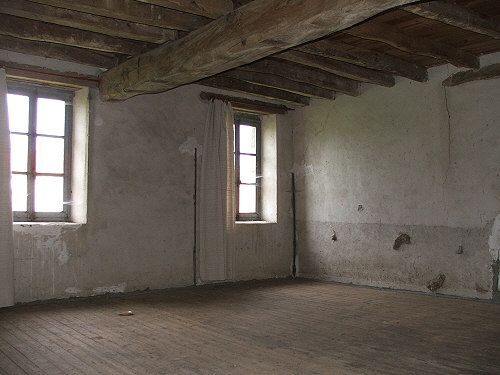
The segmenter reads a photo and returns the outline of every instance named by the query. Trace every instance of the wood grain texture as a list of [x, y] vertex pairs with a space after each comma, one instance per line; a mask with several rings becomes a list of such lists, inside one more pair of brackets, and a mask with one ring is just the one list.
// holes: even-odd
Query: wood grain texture
[[459, 5], [447, 3], [443, 1], [431, 1], [431, 2], [408, 6], [403, 9], [407, 11], [422, 17], [438, 21], [466, 30], [489, 36], [496, 39], [500, 39], [500, 20], [492, 18], [487, 18], [473, 11]]
[[254, 61], [297, 45], [307, 42], [346, 28], [393, 7], [414, 2], [409, 0], [360, 0], [356, 1], [340, 0], [255, 0], [174, 42], [163, 45], [154, 50], [134, 58], [103, 74], [100, 89], [102, 100], [122, 100], [132, 96], [139, 92], [156, 92], [157, 86], [150, 87], [149, 83], [156, 80], [164, 81], [163, 90], [168, 90]]
[[382, 24], [373, 23], [367, 23], [345, 30], [345, 33], [365, 39], [379, 41], [385, 43], [409, 53], [418, 54], [444, 60], [458, 67], [479, 68], [479, 61], [478, 57], [470, 53], [450, 45], [429, 39], [411, 35], [399, 29]]
[[456, 86], [462, 84], [474, 81], [481, 80], [500, 79], [500, 64], [491, 64], [493, 65], [486, 66], [478, 70], [470, 70], [456, 73], [450, 76], [450, 77], [443, 81], [443, 86], [450, 87]]
[[[130, 296], [116, 296], [18, 307], [0, 310], [0, 372], [12, 375], [54, 374], [89, 375], [106, 374], [117, 375], [158, 374], [222, 375], [275, 374], [298, 375], [308, 374], [387, 375], [415, 374], [438, 375], [446, 374], [461, 375], [500, 374], [499, 350], [500, 323], [497, 318], [500, 311], [500, 305], [496, 304], [299, 280], [274, 280], [213, 287], [188, 288]], [[136, 315], [124, 317], [117, 314], [130, 309]]]
[[372, 69], [388, 72], [420, 82], [427, 82], [428, 76], [426, 68], [421, 66], [393, 56], [370, 50], [351, 46], [347, 44], [326, 39], [293, 48], [294, 50], [317, 55], [361, 66]]
[[156, 5], [189, 13], [200, 15], [214, 19], [219, 17], [233, 10], [233, 2], [230, 0], [190, 0], [188, 1], [184, 0], [137, 0], [144, 3]]
[[108, 35], [116, 37], [125, 38], [161, 44], [165, 42], [177, 39], [177, 31], [168, 29], [105, 17], [36, 3], [24, 0], [0, 0], [0, 13], [61, 25]]

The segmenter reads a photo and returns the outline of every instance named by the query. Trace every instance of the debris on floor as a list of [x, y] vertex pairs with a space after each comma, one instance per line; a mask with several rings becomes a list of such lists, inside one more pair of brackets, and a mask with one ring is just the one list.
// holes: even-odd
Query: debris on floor
[[122, 316], [130, 316], [135, 314], [133, 312], [129, 310], [129, 311], [120, 312], [119, 315]]
[[427, 287], [431, 292], [435, 292], [440, 289], [443, 285], [446, 278], [447, 277], [443, 274], [439, 274], [439, 275], [428, 283]]
[[411, 244], [411, 239], [409, 235], [405, 233], [400, 233], [398, 237], [396, 239], [394, 243], [393, 248], [395, 250], [399, 250], [402, 245], [405, 244]]

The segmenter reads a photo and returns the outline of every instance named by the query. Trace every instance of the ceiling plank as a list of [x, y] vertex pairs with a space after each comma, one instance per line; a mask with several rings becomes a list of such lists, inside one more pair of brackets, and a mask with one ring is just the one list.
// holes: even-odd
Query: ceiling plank
[[496, 79], [500, 78], [500, 64], [491, 64], [493, 65], [486, 66], [478, 70], [471, 70], [459, 72], [452, 75], [450, 77], [443, 81], [443, 86], [447, 87], [451, 87], [459, 85], [465, 83], [479, 80], [483, 80]]
[[188, 1], [184, 0], [136, 0], [144, 3], [156, 5], [189, 13], [195, 14], [214, 19], [219, 17], [233, 10], [233, 4], [232, 0], [192, 0]]
[[160, 44], [169, 41], [177, 39], [177, 31], [158, 27], [125, 21], [117, 19], [84, 13], [62, 8], [53, 7], [24, 0], [0, 0], [0, 13], [51, 23], [104, 34], [112, 36], [155, 43]]
[[114, 57], [96, 51], [80, 48], [51, 43], [32, 41], [15, 38], [13, 37], [0, 35], [0, 45], [2, 49], [32, 55], [62, 60], [91, 66], [108, 69], [116, 65], [116, 61]]
[[324, 71], [299, 64], [292, 63], [287, 61], [276, 59], [266, 59], [247, 65], [239, 67], [238, 70], [244, 70], [271, 74], [284, 77], [296, 81], [306, 83], [352, 96], [359, 96], [360, 92], [358, 82]]
[[404, 7], [404, 10], [425, 18], [438, 21], [466, 30], [485, 35], [496, 39], [500, 39], [500, 21], [496, 19], [484, 17], [480, 14], [459, 5], [447, 3], [443, 1], [431, 1], [431, 2], [408, 6]]
[[105, 100], [121, 100], [129, 98], [139, 92], [157, 92], [158, 86], [154, 84], [149, 87], [151, 82], [159, 79], [163, 80], [163, 90], [171, 89], [257, 60], [270, 55], [346, 28], [388, 9], [399, 5], [410, 4], [413, 0], [330, 0], [255, 0], [176, 41], [161, 46], [154, 50], [129, 60], [117, 67], [103, 74], [100, 87], [101, 97]]
[[187, 31], [198, 29], [211, 20], [210, 19], [154, 5], [150, 5], [131, 0], [99, 0], [85, 1], [63, 0], [30, 0], [38, 3], [102, 16], [166, 28]]
[[390, 72], [400, 76], [405, 77], [420, 82], [425, 82], [428, 78], [428, 74], [426, 68], [421, 66], [401, 59], [393, 56], [374, 51], [352, 46], [348, 44], [327, 39], [326, 39], [293, 48], [296, 50], [329, 58], [340, 61], [362, 66], [367, 68]]
[[256, 84], [275, 88], [296, 93], [301, 95], [318, 98], [331, 99], [335, 99], [335, 93], [334, 91], [301, 82], [294, 81], [283, 77], [271, 74], [241, 70], [238, 69], [223, 73], [220, 76], [233, 78]]
[[270, 99], [276, 100], [301, 106], [305, 106], [309, 105], [310, 98], [294, 93], [274, 88], [259, 85], [227, 77], [217, 76], [213, 76], [199, 81], [196, 83], [207, 86], [222, 89], [250, 94]]
[[348, 78], [363, 82], [375, 84], [387, 87], [391, 87], [395, 85], [394, 77], [390, 74], [383, 72], [366, 68], [359, 66], [319, 56], [292, 50], [275, 55], [277, 57], [290, 61], [314, 67], [320, 69]]
[[386, 25], [371, 22], [359, 25], [344, 31], [344, 33], [369, 40], [375, 40], [385, 43], [403, 51], [414, 54], [422, 55], [444, 60], [458, 67], [479, 68], [479, 61], [478, 57], [470, 53], [441, 42], [434, 41], [429, 39], [409, 35], [402, 30]]
[[78, 47], [102, 51], [132, 55], [136, 55], [152, 48], [152, 44], [120, 38], [111, 37], [106, 35], [43, 22], [2, 14], [0, 14], [0, 34], [23, 39], [56, 43]]

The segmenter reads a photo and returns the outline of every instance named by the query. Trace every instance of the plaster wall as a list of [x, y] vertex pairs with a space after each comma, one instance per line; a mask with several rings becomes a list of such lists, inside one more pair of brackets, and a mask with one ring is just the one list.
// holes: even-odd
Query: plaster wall
[[[193, 230], [194, 148], [199, 147], [201, 152], [207, 104], [200, 100], [199, 94], [203, 87], [192, 85], [161, 94], [136, 97], [121, 103], [105, 103], [100, 101], [97, 91], [91, 90], [89, 131], [87, 213], [86, 223], [74, 224], [14, 224], [15, 258], [15, 302], [22, 302], [79, 296], [193, 285], [192, 251], [194, 234]], [[278, 210], [287, 213], [275, 223], [238, 225], [236, 246], [233, 258], [235, 280], [278, 277], [289, 275], [289, 263], [283, 261], [291, 252], [291, 223], [288, 214], [290, 203], [288, 184], [289, 175], [280, 173], [278, 184]], [[291, 148], [291, 134], [283, 131], [284, 124], [277, 120], [277, 133], [285, 135], [279, 139], [277, 149], [278, 165], [287, 171], [291, 170], [292, 154], [284, 151]]]
[[[500, 96], [499, 80], [479, 81], [445, 89], [440, 83], [456, 70], [449, 65], [429, 70], [430, 80], [423, 84], [400, 78], [392, 89], [365, 85], [362, 97], [339, 96], [335, 101], [315, 100], [310, 106], [296, 111], [289, 117], [293, 126], [294, 168], [297, 179], [297, 195], [299, 275], [314, 278], [365, 285], [426, 291], [428, 282], [441, 273], [447, 277], [439, 293], [478, 298], [491, 298], [493, 281], [492, 266], [495, 251], [491, 244], [496, 237], [493, 223], [500, 211], [500, 108], [497, 101]], [[408, 233], [412, 244], [405, 244], [398, 250], [393, 249], [394, 240], [401, 233]], [[483, 65], [500, 61], [499, 54], [482, 58]]]

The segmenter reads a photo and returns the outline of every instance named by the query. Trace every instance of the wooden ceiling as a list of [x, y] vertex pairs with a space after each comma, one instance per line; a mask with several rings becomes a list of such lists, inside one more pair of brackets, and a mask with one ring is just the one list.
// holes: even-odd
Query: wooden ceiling
[[[333, 99], [337, 93], [356, 96], [361, 94], [360, 83], [369, 83], [389, 87], [395, 84], [395, 75], [420, 82], [427, 81], [427, 68], [448, 63], [467, 69], [478, 69], [480, 55], [500, 51], [500, 0], [456, 0], [422, 2], [388, 10], [352, 27], [335, 32], [320, 39], [274, 53], [272, 49], [260, 54], [266, 57], [246, 65], [244, 57], [228, 65], [221, 63], [219, 71], [203, 68], [191, 80], [203, 85], [247, 93], [296, 105], [307, 105], [311, 97]], [[108, 76], [112, 78], [142, 74], [130, 71], [130, 65], [148, 63], [160, 45], [187, 46], [193, 50], [188, 38], [195, 39], [193, 31], [206, 32], [201, 43], [209, 45], [221, 36], [213, 30], [226, 22], [237, 22], [247, 28], [245, 24], [246, 9], [252, 6], [248, 0], [0, 0], [0, 48], [23, 53], [54, 58], [109, 69]], [[190, 81], [184, 77], [167, 83], [165, 79], [145, 85], [138, 82], [132, 94], [121, 97], [110, 95], [106, 99], [122, 99], [145, 92], [159, 92]], [[266, 11], [256, 29], [273, 28]], [[217, 56], [208, 54], [204, 59], [218, 63]], [[162, 47], [165, 54], [162, 58], [169, 59], [171, 51]], [[242, 12], [235, 21], [233, 9]], [[201, 60], [194, 55], [192, 65]], [[179, 59], [181, 70], [186, 60]], [[128, 70], [119, 69], [128, 62]], [[257, 53], [246, 61], [254, 61]], [[238, 67], [227, 70], [223, 66]], [[177, 76], [186, 72], [176, 72]]]

